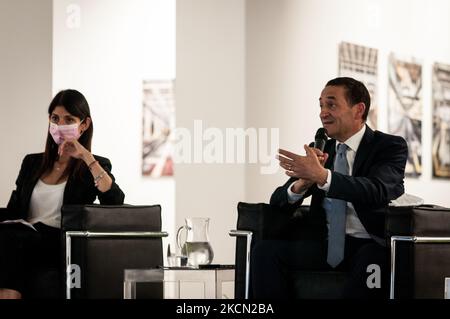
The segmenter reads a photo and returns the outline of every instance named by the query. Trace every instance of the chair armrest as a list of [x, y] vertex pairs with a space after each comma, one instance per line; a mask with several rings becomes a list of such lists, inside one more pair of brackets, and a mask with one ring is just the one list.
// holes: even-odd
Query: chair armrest
[[289, 231], [293, 221], [301, 218], [303, 213], [309, 210], [309, 206], [302, 206], [292, 215], [281, 211], [275, 207], [264, 203], [248, 203], [240, 202], [238, 205], [238, 213], [237, 230], [243, 230], [252, 231], [254, 240], [269, 239], [289, 239], [292, 235]]
[[413, 217], [413, 227], [414, 235], [419, 236], [446, 237], [450, 237], [450, 208], [434, 205], [422, 205], [415, 208]]
[[[246, 239], [245, 246], [246, 244], [245, 257], [245, 268], [241, 269], [244, 263], [243, 257], [238, 255], [242, 249], [241, 244], [242, 246], [242, 241], [238, 239], [237, 241], [237, 245], [235, 263], [235, 298], [243, 299], [241, 298], [249, 299], [250, 293], [250, 277], [251, 255], [252, 238], [253, 234], [251, 231], [231, 230], [228, 234], [233, 237], [241, 238], [245, 237]], [[244, 275], [245, 277], [245, 282], [244, 279]]]
[[260, 240], [265, 239], [287, 239], [292, 237], [292, 225], [295, 220], [301, 219], [303, 213], [309, 210], [309, 206], [303, 206], [292, 215], [286, 213], [268, 204], [262, 203], [248, 203], [240, 202], [238, 205], [238, 213], [237, 230], [230, 231], [230, 235], [236, 237], [235, 268], [235, 298], [240, 299], [246, 299], [251, 298], [250, 283], [250, 251], [254, 244]]
[[17, 217], [14, 217], [12, 213], [6, 208], [0, 208], [0, 222], [7, 220], [13, 219], [17, 219]]
[[62, 207], [62, 229], [65, 231], [88, 231], [92, 232], [143, 231], [161, 231], [161, 205], [143, 206], [119, 205], [66, 205]]
[[392, 236], [450, 236], [450, 208], [433, 205], [419, 205], [421, 206], [407, 207], [390, 207], [386, 219], [386, 233], [388, 238]]
[[413, 212], [410, 207], [389, 207], [388, 210], [385, 221], [386, 237], [388, 239], [393, 236], [404, 236], [412, 234], [412, 218]]

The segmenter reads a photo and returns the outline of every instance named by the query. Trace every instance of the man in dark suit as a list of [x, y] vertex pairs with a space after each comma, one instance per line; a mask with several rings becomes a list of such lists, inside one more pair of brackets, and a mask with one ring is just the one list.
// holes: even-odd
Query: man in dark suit
[[327, 83], [320, 96], [320, 119], [330, 138], [327, 142], [323, 152], [305, 145], [306, 157], [280, 149], [279, 154], [280, 165], [291, 178], [282, 186], [277, 188], [272, 195], [270, 203], [281, 211], [292, 213], [300, 206], [305, 198], [312, 195], [309, 213], [302, 217], [302, 227], [305, 231], [297, 241], [262, 241], [256, 244], [252, 252], [252, 277], [253, 293], [256, 298], [287, 298], [287, 270], [314, 270], [323, 271], [340, 270], [349, 271], [350, 275], [342, 297], [357, 298], [386, 297], [388, 276], [386, 243], [384, 237], [384, 220], [388, 203], [404, 193], [403, 178], [408, 151], [406, 142], [403, 138], [372, 130], [365, 124], [370, 106], [370, 97], [367, 88], [360, 82], [351, 78], [336, 78]]

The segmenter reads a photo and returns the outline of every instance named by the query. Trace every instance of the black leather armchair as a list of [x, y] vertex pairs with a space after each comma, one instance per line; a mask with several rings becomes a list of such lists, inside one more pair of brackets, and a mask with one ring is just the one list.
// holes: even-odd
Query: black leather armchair
[[[79, 268], [81, 277], [81, 286], [77, 287], [74, 279], [71, 284], [73, 289], [66, 288], [66, 298], [112, 298], [116, 299], [123, 298], [123, 282], [125, 269], [153, 268], [163, 265], [162, 240], [168, 234], [161, 231], [161, 209], [160, 205], [148, 206], [132, 206], [128, 205], [112, 206], [89, 205], [85, 206], [66, 206], [62, 208], [62, 229], [65, 235], [65, 241], [63, 245], [66, 254], [64, 270], [73, 265], [79, 266], [69, 268], [69, 276], [74, 276]], [[153, 296], [157, 296], [159, 292], [155, 292]], [[70, 275], [70, 269], [74, 271]]]
[[[160, 205], [148, 206], [141, 206], [121, 205], [117, 206], [89, 205], [62, 206], [62, 238], [61, 246], [63, 258], [59, 267], [52, 269], [40, 269], [35, 273], [30, 275], [30, 279], [24, 298], [108, 298], [119, 299], [123, 297], [123, 289], [124, 269], [149, 268], [163, 265], [162, 238], [168, 235], [161, 231], [161, 209]], [[66, 285], [67, 269], [69, 277], [69, 285]], [[153, 292], [154, 297], [162, 292]], [[154, 291], [160, 287], [152, 287]]]
[[391, 274], [396, 275], [391, 279], [394, 284], [391, 290], [391, 298], [427, 298], [440, 299], [444, 298], [445, 288], [445, 278], [450, 278], [450, 208], [433, 205], [420, 205], [422, 206], [390, 208], [386, 224], [386, 237], [390, 240], [389, 244], [391, 248]]
[[[237, 230], [251, 232], [251, 248], [257, 242], [264, 239], [275, 239], [294, 240], [298, 239], [302, 213], [309, 209], [309, 206], [301, 206], [293, 216], [281, 213], [271, 206], [263, 203], [253, 204], [240, 202], [238, 205], [238, 213]], [[333, 298], [338, 298], [341, 293], [345, 279], [347, 274], [343, 272], [310, 272], [297, 271], [289, 273], [291, 277], [290, 294], [293, 298], [324, 299]], [[247, 249], [247, 239], [244, 233], [239, 236], [237, 234], [235, 265], [235, 297], [241, 299], [247, 297], [252, 298], [248, 273], [249, 269], [247, 267], [249, 260]], [[232, 230], [231, 235], [236, 235]]]
[[[395, 266], [395, 278], [391, 278], [391, 297], [402, 298], [444, 298], [444, 279], [450, 276], [450, 209], [431, 205], [424, 205], [416, 207], [389, 208], [386, 218], [386, 232], [387, 244], [390, 250], [393, 239], [396, 247], [392, 260], [396, 263], [391, 263], [391, 267]], [[240, 202], [238, 206], [238, 212], [237, 231], [231, 231], [230, 235], [237, 237], [236, 248], [236, 262], [235, 294], [236, 298], [252, 298], [249, 286], [249, 248], [261, 239], [275, 239], [296, 240], [300, 234], [302, 215], [310, 206], [301, 206], [293, 216], [279, 212], [273, 207], [265, 203], [253, 204]], [[335, 272], [291, 271], [290, 276], [290, 295], [294, 298], [319, 299], [340, 299], [347, 272]]]

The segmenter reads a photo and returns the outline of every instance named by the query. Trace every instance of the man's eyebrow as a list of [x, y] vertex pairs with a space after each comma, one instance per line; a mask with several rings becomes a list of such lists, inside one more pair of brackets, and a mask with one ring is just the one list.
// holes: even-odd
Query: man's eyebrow
[[[327, 96], [326, 99], [335, 100], [336, 100], [336, 97], [334, 96]], [[322, 99], [322, 97], [320, 97], [319, 100], [320, 102]]]

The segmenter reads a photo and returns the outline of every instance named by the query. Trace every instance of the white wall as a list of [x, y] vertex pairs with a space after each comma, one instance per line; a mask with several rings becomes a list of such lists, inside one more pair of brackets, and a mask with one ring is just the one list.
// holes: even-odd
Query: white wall
[[77, 0], [54, 0], [53, 71], [53, 94], [64, 88], [73, 88], [82, 92], [86, 97], [90, 105], [94, 124], [93, 152], [111, 159], [113, 166], [112, 172], [126, 195], [125, 202], [129, 204], [162, 204], [163, 229], [173, 234], [174, 230], [174, 197], [175, 185], [173, 178], [150, 179], [141, 176], [142, 138], [142, 81], [156, 79], [175, 79], [175, 1], [167, 0]]
[[[52, 0], [0, 0], [0, 67], [2, 71], [0, 79], [1, 113], [0, 140], [3, 151], [1, 159], [0, 204], [6, 206], [23, 154], [42, 151], [46, 132], [46, 109], [53, 93], [70, 86], [83, 92], [90, 103], [95, 124], [93, 152], [109, 157], [113, 163], [113, 171], [126, 194], [126, 202], [132, 204], [162, 203], [164, 228], [173, 234], [176, 226], [182, 225], [187, 216], [207, 216], [211, 218], [210, 237], [216, 256], [214, 263], [232, 263], [234, 259], [234, 240], [226, 233], [236, 225], [236, 204], [240, 201], [267, 202], [272, 191], [286, 179], [281, 170], [274, 175], [260, 175], [260, 165], [221, 164], [176, 164], [175, 179], [148, 180], [140, 176], [142, 135], [141, 84], [142, 79], [175, 78], [175, 51], [177, 70], [176, 105], [177, 127], [192, 129], [194, 120], [203, 120], [203, 128], [280, 128], [280, 146], [297, 151], [312, 140], [314, 132], [320, 125], [317, 99], [326, 81], [337, 75], [338, 42], [347, 41], [379, 48], [380, 128], [385, 131], [387, 125], [386, 116], [387, 56], [390, 51], [412, 55], [424, 61], [424, 120], [423, 125], [424, 175], [418, 180], [407, 179], [407, 192], [420, 195], [428, 202], [449, 206], [449, 182], [431, 180], [431, 64], [435, 61], [450, 63], [450, 18], [450, 4], [444, 0], [427, 1], [347, 0], [336, 1], [318, 0], [177, 0], [176, 52], [175, 47], [175, 0], [54, 0], [52, 22]], [[19, 123], [19, 141], [10, 137]]]
[[[316, 129], [320, 127], [318, 98], [323, 87], [328, 80], [338, 75], [338, 43], [344, 41], [365, 45], [379, 49], [379, 105], [380, 111], [379, 128], [385, 132], [387, 127], [386, 109], [387, 95], [387, 58], [390, 51], [403, 55], [411, 55], [423, 61], [424, 91], [423, 140], [423, 176], [418, 179], [406, 179], [406, 192], [422, 197], [428, 203], [450, 206], [450, 181], [431, 180], [431, 66], [434, 61], [450, 64], [450, 2], [443, 0], [430, 1], [422, 0], [400, 0], [396, 1], [380, 0], [343, 0], [339, 1], [321, 0], [247, 0], [247, 76], [246, 80], [247, 104], [247, 125], [258, 127], [280, 127], [280, 146], [300, 152], [303, 145], [312, 141]], [[287, 179], [282, 172], [270, 176], [260, 175], [254, 166], [246, 172], [246, 188], [247, 200], [257, 202], [267, 202], [273, 190]]]
[[[177, 117], [177, 127], [186, 128], [193, 132], [194, 120], [203, 120], [203, 128], [215, 127], [224, 132], [225, 128], [245, 128], [245, 0], [177, 0], [177, 85], [176, 89]], [[192, 216], [210, 217], [210, 233], [211, 243], [215, 253], [214, 263], [234, 263], [234, 251], [235, 239], [228, 236], [228, 231], [236, 227], [237, 215], [236, 211], [237, 203], [245, 198], [244, 190], [245, 176], [243, 164], [177, 164], [175, 168], [176, 180], [176, 189], [177, 225], [184, 224], [184, 218]]]
[[0, 207], [6, 207], [12, 190], [15, 189], [15, 180], [18, 174], [23, 157], [28, 153], [41, 152], [45, 143], [47, 123], [47, 109], [51, 99], [52, 87], [52, 0], [0, 0], [0, 95], [1, 99], [0, 110], [0, 145], [1, 149], [0, 164]]

